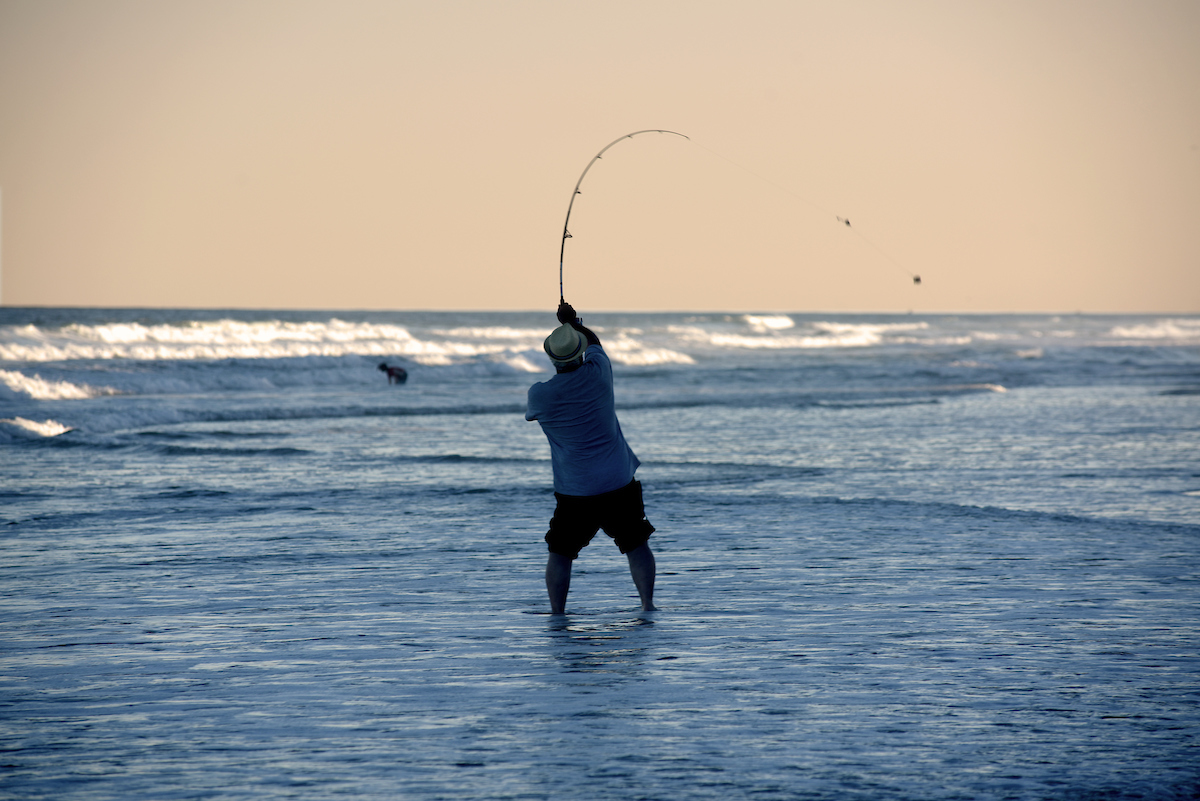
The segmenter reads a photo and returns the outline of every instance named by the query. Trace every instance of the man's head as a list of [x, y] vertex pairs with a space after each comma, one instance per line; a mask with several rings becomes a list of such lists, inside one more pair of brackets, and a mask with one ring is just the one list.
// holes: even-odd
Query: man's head
[[587, 340], [585, 336], [570, 325], [564, 324], [552, 332], [544, 341], [544, 350], [556, 367], [561, 368], [570, 366], [574, 363], [581, 361], [587, 346]]

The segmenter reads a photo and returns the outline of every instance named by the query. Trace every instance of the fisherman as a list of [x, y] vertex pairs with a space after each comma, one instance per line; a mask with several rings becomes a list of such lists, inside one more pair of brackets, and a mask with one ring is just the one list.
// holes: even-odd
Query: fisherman
[[640, 462], [626, 442], [616, 416], [611, 363], [595, 333], [583, 325], [572, 306], [563, 301], [556, 314], [561, 325], [546, 338], [543, 347], [557, 371], [549, 381], [536, 383], [529, 389], [526, 419], [538, 421], [550, 444], [556, 507], [546, 537], [549, 553], [545, 577], [552, 615], [564, 614], [574, 560], [601, 527], [626, 557], [644, 611], [656, 610], [652, 600], [657, 566], [647, 540], [655, 529], [645, 517], [641, 485], [633, 476]]
[[385, 363], [381, 363], [377, 369], [384, 371], [387, 375], [389, 385], [392, 384], [402, 384], [406, 382], [407, 378], [407, 372], [403, 367], [397, 366], [390, 366]]

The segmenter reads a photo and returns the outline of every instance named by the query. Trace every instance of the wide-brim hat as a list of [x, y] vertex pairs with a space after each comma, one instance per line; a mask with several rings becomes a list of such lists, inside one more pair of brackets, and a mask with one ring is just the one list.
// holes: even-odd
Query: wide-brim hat
[[544, 341], [544, 349], [551, 361], [557, 365], [570, 363], [581, 357], [587, 346], [587, 341], [584, 335], [571, 326], [564, 324], [552, 332]]

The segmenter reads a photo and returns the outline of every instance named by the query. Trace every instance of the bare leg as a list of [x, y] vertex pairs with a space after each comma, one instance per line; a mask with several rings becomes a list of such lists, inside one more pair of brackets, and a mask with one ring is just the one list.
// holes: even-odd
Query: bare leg
[[562, 555], [551, 552], [548, 558], [546, 570], [546, 583], [551, 609], [551, 614], [558, 615], [564, 614], [566, 599], [568, 594], [572, 570], [572, 560]]
[[649, 545], [645, 543], [627, 554], [631, 575], [641, 600], [643, 611], [655, 611], [656, 608], [653, 603], [653, 597], [656, 572], [656, 562]]

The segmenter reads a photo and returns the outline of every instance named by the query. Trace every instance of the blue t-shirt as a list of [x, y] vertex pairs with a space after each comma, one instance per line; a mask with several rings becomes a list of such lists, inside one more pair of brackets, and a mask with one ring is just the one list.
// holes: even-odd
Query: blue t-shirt
[[582, 366], [571, 372], [557, 374], [547, 381], [534, 384], [528, 391], [526, 419], [538, 421], [549, 442], [555, 491], [563, 495], [592, 496], [622, 488], [631, 481], [640, 462], [627, 444], [616, 416], [611, 363], [600, 345], [592, 345], [587, 348]]

